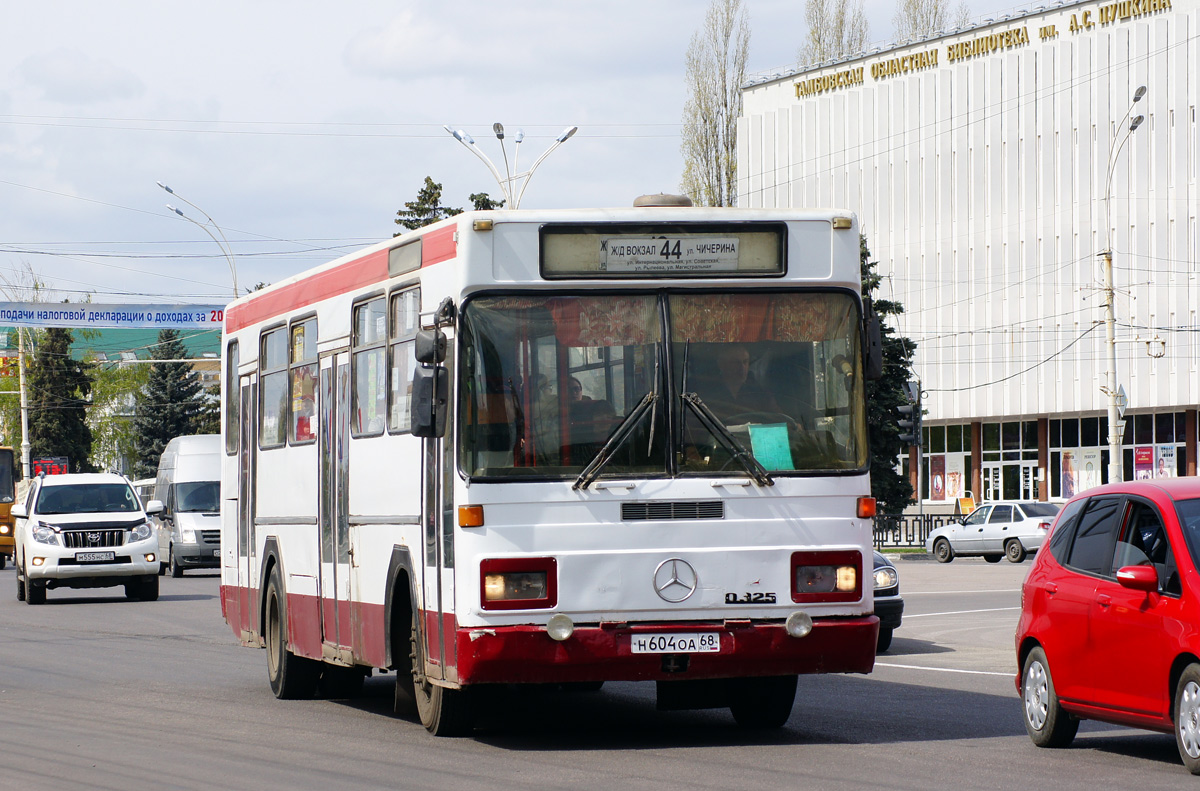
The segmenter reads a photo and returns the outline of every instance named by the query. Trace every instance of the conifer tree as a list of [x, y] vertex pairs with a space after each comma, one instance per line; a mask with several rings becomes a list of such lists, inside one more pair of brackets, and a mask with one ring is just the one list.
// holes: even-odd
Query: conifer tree
[[871, 458], [870, 469], [872, 495], [877, 499], [879, 514], [898, 514], [913, 502], [913, 489], [908, 478], [897, 469], [899, 455], [909, 449], [900, 440], [898, 407], [908, 402], [904, 387], [906, 382], [915, 379], [912, 364], [916, 344], [910, 339], [900, 336], [888, 325], [887, 317], [904, 313], [901, 303], [879, 298], [878, 291], [882, 279], [876, 272], [865, 237], [860, 237], [860, 259], [863, 297], [871, 299], [881, 321], [883, 372], [881, 379], [866, 382], [866, 396], [869, 412], [874, 417], [868, 421], [868, 438]]
[[72, 472], [92, 472], [90, 460], [92, 434], [86, 420], [91, 390], [90, 364], [72, 359], [69, 352], [73, 337], [71, 330], [63, 328], [47, 328], [39, 343], [30, 366], [28, 383], [30, 448], [32, 457], [66, 456]]
[[203, 407], [202, 385], [191, 363], [184, 361], [189, 354], [176, 329], [160, 330], [158, 344], [151, 349], [152, 358], [161, 362], [152, 363], [146, 387], [138, 396], [134, 420], [136, 456], [133, 469], [134, 477], [141, 478], [155, 476], [159, 459], [166, 444], [175, 437], [195, 434], [197, 425], [197, 419]]

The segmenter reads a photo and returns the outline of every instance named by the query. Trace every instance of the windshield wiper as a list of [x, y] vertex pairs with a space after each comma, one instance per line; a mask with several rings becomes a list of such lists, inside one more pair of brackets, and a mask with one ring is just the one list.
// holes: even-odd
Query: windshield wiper
[[750, 454], [721, 421], [707, 406], [696, 393], [684, 392], [681, 396], [682, 401], [694, 411], [701, 422], [748, 472], [755, 482], [762, 486], [771, 486], [775, 483], [773, 478], [751, 453]]
[[655, 405], [659, 398], [657, 390], [649, 391], [620, 423], [603, 446], [585, 467], [572, 485], [573, 490], [587, 487], [593, 482], [600, 472], [612, 459], [614, 453], [632, 433], [647, 414], [651, 414], [651, 407]]

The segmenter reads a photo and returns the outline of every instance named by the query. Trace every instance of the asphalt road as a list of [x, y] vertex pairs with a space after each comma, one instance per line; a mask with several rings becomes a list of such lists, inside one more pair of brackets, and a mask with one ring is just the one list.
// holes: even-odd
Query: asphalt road
[[1178, 760], [1172, 736], [1085, 723], [1072, 749], [1051, 751], [1034, 748], [1024, 733], [1014, 683], [1013, 633], [1019, 608], [1019, 585], [1031, 562], [1015, 565], [962, 558], [948, 565], [912, 560], [897, 560], [906, 607], [905, 621], [872, 675], [802, 677], [793, 715], [784, 729], [763, 734], [740, 730], [727, 712], [657, 712], [652, 685], [609, 684], [599, 693], [497, 694], [473, 739], [434, 739], [415, 722], [390, 716], [392, 676], [370, 678], [361, 697], [348, 701], [277, 701], [268, 690], [263, 652], [239, 647], [220, 617], [216, 574], [163, 579], [159, 602], [126, 602], [118, 589], [50, 592], [45, 606], [17, 603], [11, 566], [0, 572], [0, 789], [318, 788], [569, 789], [1012, 789], [1178, 788], [1193, 781]]

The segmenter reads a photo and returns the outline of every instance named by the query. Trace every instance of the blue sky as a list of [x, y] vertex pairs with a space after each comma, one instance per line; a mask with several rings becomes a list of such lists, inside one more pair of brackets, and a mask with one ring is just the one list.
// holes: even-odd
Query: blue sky
[[[524, 208], [628, 205], [640, 193], [678, 191], [684, 53], [708, 6], [707, 0], [600, 0], [594, 3], [533, 1], [520, 3], [273, 0], [187, 4], [132, 0], [41, 0], [10, 5], [5, 14], [6, 44], [0, 54], [0, 275], [13, 280], [28, 266], [62, 298], [112, 302], [222, 302], [232, 294], [228, 263], [202, 230], [166, 210], [169, 201], [201, 221], [203, 216], [155, 186], [161, 180], [213, 217], [233, 245], [240, 286], [276, 280], [393, 234], [395, 211], [414, 197], [426, 174], [445, 185], [444, 203], [461, 207], [473, 191], [499, 192], [484, 166], [443, 131], [442, 124], [465, 128], [499, 165], [502, 153], [490, 130], [493, 121], [526, 131], [520, 163], [529, 165], [567, 125], [581, 131], [543, 163], [523, 199]], [[752, 30], [750, 72], [791, 65], [805, 34], [802, 0], [747, 0]], [[873, 42], [891, 41], [894, 2], [865, 0]], [[969, 0], [968, 9], [975, 18], [1023, 7]]]

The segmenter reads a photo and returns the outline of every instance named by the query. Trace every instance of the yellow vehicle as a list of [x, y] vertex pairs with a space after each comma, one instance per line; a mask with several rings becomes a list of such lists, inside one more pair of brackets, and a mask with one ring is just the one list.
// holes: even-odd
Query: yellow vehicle
[[15, 500], [16, 484], [20, 477], [20, 471], [17, 465], [14, 449], [0, 446], [0, 569], [4, 568], [8, 560], [13, 559], [15, 542], [14, 530], [16, 521], [10, 512]]

